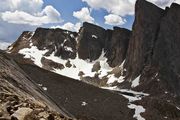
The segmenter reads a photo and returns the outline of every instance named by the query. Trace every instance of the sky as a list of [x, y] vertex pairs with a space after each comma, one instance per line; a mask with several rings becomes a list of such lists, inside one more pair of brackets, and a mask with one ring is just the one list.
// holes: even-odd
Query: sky
[[[0, 0], [0, 48], [4, 48], [9, 44], [17, 40], [17, 39], [23, 31], [34, 31], [37, 27], [56, 28], [61, 28], [73, 31], [78, 31], [81, 26], [83, 22], [89, 22], [103, 27], [107, 29], [111, 29], [115, 26], [123, 27], [124, 28], [131, 29], [134, 19], [134, 8], [136, 0]], [[180, 0], [146, 0], [151, 2], [164, 9], [166, 6], [170, 6], [172, 2], [180, 3]]]

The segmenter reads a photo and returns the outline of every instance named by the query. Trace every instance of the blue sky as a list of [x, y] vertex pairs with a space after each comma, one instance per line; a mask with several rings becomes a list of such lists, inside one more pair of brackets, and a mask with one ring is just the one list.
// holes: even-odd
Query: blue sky
[[[34, 31], [38, 27], [50, 27], [57, 28], [57, 27], [65, 29], [74, 31], [78, 31], [83, 22], [87, 21], [98, 25], [103, 27], [107, 29], [111, 29], [115, 26], [123, 27], [124, 28], [131, 29], [134, 19], [134, 8], [136, 0], [0, 0], [0, 42], [1, 46], [5, 43], [11, 43], [15, 41], [20, 35], [24, 31]], [[174, 0], [146, 0], [153, 3], [162, 8], [170, 5]], [[180, 0], [175, 0], [175, 2], [180, 3]]]
[[[74, 17], [73, 16], [73, 12], [75, 11], [79, 11], [82, 7], [86, 7], [90, 8], [86, 2], [82, 2], [81, 0], [52, 0], [54, 1], [50, 0], [46, 0], [43, 2], [45, 2], [44, 6], [51, 5], [59, 11], [61, 11], [62, 18], [64, 18], [65, 22], [69, 22], [70, 21], [74, 23], [78, 22], [78, 19]], [[99, 10], [92, 10], [91, 15], [95, 20], [98, 24], [99, 25], [105, 28], [110, 28], [111, 30], [113, 26], [111, 25], [104, 24], [104, 16], [109, 14], [108, 13], [106, 10], [102, 9], [97, 9]], [[133, 15], [131, 16], [127, 16], [125, 17], [127, 20], [126, 24], [122, 25], [119, 25], [119, 27], [125, 27], [123, 28], [131, 29], [133, 21], [134, 21], [134, 17]]]

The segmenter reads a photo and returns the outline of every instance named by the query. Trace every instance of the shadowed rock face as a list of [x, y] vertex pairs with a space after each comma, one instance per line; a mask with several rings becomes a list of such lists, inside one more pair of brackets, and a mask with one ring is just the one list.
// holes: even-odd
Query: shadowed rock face
[[162, 18], [160, 26], [159, 35], [158, 33], [157, 41], [155, 45], [155, 48], [153, 52], [153, 60], [154, 66], [159, 66], [159, 71], [165, 83], [168, 84], [169, 88], [177, 94], [180, 95], [180, 63], [179, 65], [180, 57], [180, 21], [180, 5], [174, 4], [172, 4], [170, 8], [170, 9], [165, 10], [167, 11], [166, 15]]
[[93, 25], [89, 23], [84, 23], [83, 26], [80, 31], [80, 35], [78, 39], [79, 41], [78, 50], [78, 54], [81, 59], [90, 59], [91, 61], [94, 60], [98, 59], [102, 52], [103, 49], [105, 53], [106, 51], [106, 56], [108, 60], [109, 65], [113, 67], [122, 63], [125, 58], [128, 47], [129, 40], [131, 35], [131, 31], [128, 30], [123, 28], [116, 27], [115, 26], [113, 30], [106, 30], [100, 27]]
[[88, 23], [85, 22], [79, 33], [80, 35], [78, 39], [79, 42], [78, 47], [78, 52], [79, 58], [84, 59], [90, 59], [91, 61], [94, 60], [99, 59], [97, 58], [101, 55], [103, 47], [104, 47], [105, 33], [105, 29], [102, 28], [98, 26]]
[[[122, 63], [125, 60], [128, 47], [129, 43], [130, 35], [131, 37], [131, 32], [129, 30], [122, 28], [114, 27], [114, 30], [112, 32], [111, 38], [109, 38], [109, 39], [106, 44], [107, 44], [106, 56], [108, 59], [107, 63], [108, 62], [112, 67], [118, 66], [117, 65]], [[111, 34], [111, 31], [110, 32]]]
[[125, 68], [127, 69], [127, 76], [129, 79], [133, 79], [137, 77], [142, 71], [145, 66], [151, 62], [151, 56], [155, 42], [156, 41], [159, 29], [162, 16], [164, 15], [164, 11], [156, 6], [144, 0], [137, 0], [135, 7], [135, 21], [133, 25], [132, 36], [130, 40], [129, 45], [128, 51], [125, 64]]

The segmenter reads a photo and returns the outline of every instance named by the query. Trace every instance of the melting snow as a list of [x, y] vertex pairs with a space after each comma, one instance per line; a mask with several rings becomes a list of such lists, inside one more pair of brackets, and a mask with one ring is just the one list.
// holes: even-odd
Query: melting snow
[[[101, 77], [106, 76], [113, 68], [110, 67], [106, 61], [107, 61], [107, 58], [104, 57], [105, 52], [102, 52], [101, 56], [97, 60], [90, 62], [89, 60], [85, 60], [79, 59], [78, 54], [77, 57], [74, 59], [69, 59], [69, 60], [72, 65], [70, 68], [66, 67], [63, 69], [54, 69], [53, 71], [57, 73], [71, 78], [78, 79], [78, 80], [80, 79], [79, 72], [83, 72], [84, 73], [83, 77], [89, 76], [90, 77], [94, 77], [96, 73], [97, 72], [92, 72], [93, 65], [98, 61], [100, 62], [100, 65], [101, 67], [99, 71], [101, 71], [100, 74]], [[65, 63], [66, 64], [68, 60], [64, 60], [59, 57], [54, 56], [54, 53], [49, 56], [50, 57], [45, 57], [45, 58], [53, 61], [57, 63], [63, 64], [65, 67]], [[75, 66], [77, 67], [72, 67]]]
[[140, 79], [140, 74], [137, 78], [132, 81], [132, 83], [131, 87], [137, 87], [139, 85]]
[[[113, 70], [112, 66], [111, 68], [107, 62], [107, 58], [103, 56], [105, 55], [104, 51], [102, 51], [102, 53], [100, 57], [97, 60], [90, 62], [90, 60], [85, 60], [79, 59], [78, 54], [77, 57], [74, 59], [63, 60], [61, 57], [54, 56], [55, 52], [54, 52], [49, 56], [44, 56], [45, 53], [49, 51], [47, 50], [40, 50], [35, 46], [31, 46], [31, 48], [25, 48], [20, 50], [19, 53], [25, 55], [24, 58], [28, 58], [32, 60], [37, 66], [41, 67], [43, 66], [41, 62], [42, 57], [45, 57], [46, 59], [51, 60], [57, 63], [63, 64], [65, 68], [63, 69], [61, 69], [53, 68], [52, 72], [58, 73], [58, 74], [69, 77], [75, 79], [80, 80], [81, 78], [79, 75], [80, 72], [82, 72], [85, 74], [81, 76], [84, 77], [94, 77], [96, 73], [97, 72], [92, 72], [93, 65], [97, 62], [99, 61], [100, 63], [100, 69], [98, 72], [100, 80], [101, 79], [105, 76], [109, 75], [108, 76], [109, 79], [107, 83], [110, 84], [116, 81], [120, 83], [124, 81], [124, 77], [122, 76], [121, 76], [118, 78], [116, 78], [113, 74], [107, 75]], [[70, 68], [65, 66], [68, 61], [69, 60], [72, 66]], [[73, 51], [72, 48], [68, 47], [65, 46], [65, 49], [69, 51]], [[119, 67], [123, 67], [121, 66], [125, 63], [123, 62]], [[67, 40], [65, 38], [64, 42]], [[65, 44], [63, 43], [62, 43], [63, 46]]]

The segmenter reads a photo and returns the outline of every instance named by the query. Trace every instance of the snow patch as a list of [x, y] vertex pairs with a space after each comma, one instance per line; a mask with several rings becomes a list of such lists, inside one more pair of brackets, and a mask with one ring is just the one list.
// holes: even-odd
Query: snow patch
[[64, 46], [65, 50], [68, 51], [73, 52], [73, 49], [70, 47]]
[[98, 37], [96, 35], [92, 35], [92, 39], [93, 38], [97, 39]]
[[112, 74], [107, 76], [108, 78], [107, 84], [111, 84], [117, 81], [118, 83], [122, 83], [124, 80], [124, 76], [121, 76], [118, 78], [114, 76], [116, 75]]
[[69, 37], [74, 38], [74, 35], [72, 34], [69, 35], [71, 36]]
[[138, 86], [140, 81], [140, 74], [137, 78], [132, 81], [132, 83], [131, 87], [133, 88]]
[[[86, 76], [93, 77], [94, 77], [96, 73], [97, 72], [92, 72], [93, 65], [98, 61], [100, 62], [101, 69], [100, 67], [99, 73], [100, 75], [98, 76], [102, 77], [106, 76], [113, 68], [110, 67], [106, 61], [107, 61], [107, 58], [103, 56], [105, 55], [104, 51], [103, 50], [101, 55], [97, 60], [90, 62], [90, 60], [85, 60], [79, 59], [78, 54], [77, 57], [74, 59], [72, 59], [64, 60], [60, 57], [55, 57], [53, 52], [50, 56], [46, 57], [45, 58], [53, 61], [57, 63], [63, 64], [65, 67], [65, 65], [67, 62], [69, 60], [72, 65], [70, 68], [66, 67], [63, 69], [56, 69], [54, 68], [53, 72], [55, 72], [64, 76], [65, 76], [76, 79], [80, 80], [79, 72], [83, 72], [84, 73], [83, 77], [88, 77]], [[72, 67], [75, 66], [77, 67]]]
[[135, 109], [135, 113], [133, 117], [137, 119], [138, 120], [145, 120], [140, 114], [146, 111], [145, 110], [143, 107], [143, 106], [132, 104], [131, 104], [127, 106], [131, 109]]
[[47, 87], [43, 87], [41, 88], [45, 91], [47, 91]]
[[89, 103], [84, 102], [81, 103], [82, 106], [85, 106]]

